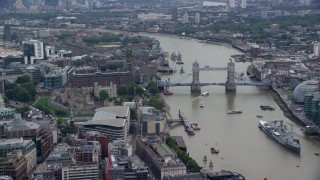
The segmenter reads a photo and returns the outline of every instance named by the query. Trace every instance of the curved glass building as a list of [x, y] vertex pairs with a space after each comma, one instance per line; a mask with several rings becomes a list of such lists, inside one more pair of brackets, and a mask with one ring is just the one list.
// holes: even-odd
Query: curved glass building
[[309, 80], [301, 83], [294, 89], [292, 99], [293, 102], [299, 104], [304, 104], [304, 101], [305, 95], [310, 94], [312, 94], [319, 91], [319, 81], [317, 80]]

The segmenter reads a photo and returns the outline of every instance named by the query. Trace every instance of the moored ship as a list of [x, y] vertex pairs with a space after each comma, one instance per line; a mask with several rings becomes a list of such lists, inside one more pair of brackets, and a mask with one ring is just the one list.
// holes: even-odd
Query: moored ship
[[236, 110], [232, 110], [227, 112], [226, 114], [230, 115], [231, 114], [241, 114], [242, 112], [242, 110], [240, 109]]
[[[259, 124], [259, 128], [263, 130], [266, 134], [279, 143], [291, 150], [299, 154], [300, 154], [301, 148], [300, 144], [298, 139], [294, 139], [291, 133], [291, 132], [288, 131], [285, 125], [283, 125], [283, 121], [277, 121], [277, 120], [269, 122], [261, 120], [260, 120]], [[279, 124], [280, 122], [280, 126]]]

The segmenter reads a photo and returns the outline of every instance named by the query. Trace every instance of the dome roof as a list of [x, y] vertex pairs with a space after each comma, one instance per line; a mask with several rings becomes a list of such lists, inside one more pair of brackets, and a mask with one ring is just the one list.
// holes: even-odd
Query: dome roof
[[303, 104], [304, 102], [304, 96], [307, 94], [312, 93], [312, 94], [319, 91], [319, 81], [315, 80], [309, 80], [301, 83], [294, 89], [292, 99], [294, 103], [298, 103]]

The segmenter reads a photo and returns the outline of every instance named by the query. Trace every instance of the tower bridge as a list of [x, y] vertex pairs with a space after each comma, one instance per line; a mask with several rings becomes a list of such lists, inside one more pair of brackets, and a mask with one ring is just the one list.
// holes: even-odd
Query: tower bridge
[[[165, 89], [169, 89], [169, 87], [178, 86], [190, 86], [191, 88], [191, 93], [195, 93], [196, 94], [201, 93], [201, 86], [210, 86], [214, 85], [219, 86], [225, 86], [227, 92], [228, 91], [236, 91], [236, 87], [239, 86], [271, 86], [271, 80], [262, 81], [258, 82], [251, 81], [246, 77], [242, 74], [236, 72], [235, 69], [235, 63], [230, 60], [227, 67], [212, 67], [206, 66], [202, 68], [199, 67], [199, 63], [196, 61], [194, 62], [192, 67], [192, 71], [186, 74], [179, 79], [174, 81], [170, 81], [170, 79], [169, 79], [165, 81], [158, 81], [158, 85], [159, 87], [163, 87]], [[225, 83], [215, 82], [201, 83], [199, 78], [200, 74], [200, 71], [227, 71], [227, 79]], [[192, 79], [191, 83], [184, 83], [183, 81], [187, 80], [192, 75]]]

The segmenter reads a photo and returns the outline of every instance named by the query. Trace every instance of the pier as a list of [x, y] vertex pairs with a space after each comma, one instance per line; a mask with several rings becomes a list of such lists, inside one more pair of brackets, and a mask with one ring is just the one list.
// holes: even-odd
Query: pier
[[179, 119], [177, 119], [167, 120], [168, 125], [169, 124], [176, 123], [183, 123], [184, 127], [185, 127], [185, 131], [186, 131], [188, 135], [195, 135], [193, 128], [192, 128], [183, 112], [182, 113], [179, 109]]
[[187, 120], [187, 119], [184, 114], [184, 113], [179, 110], [179, 117], [184, 124], [185, 128], [185, 132], [186, 131], [188, 135], [193, 135], [195, 134], [193, 129]]

